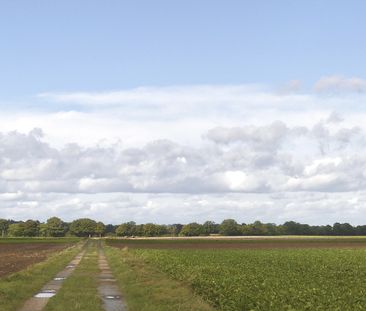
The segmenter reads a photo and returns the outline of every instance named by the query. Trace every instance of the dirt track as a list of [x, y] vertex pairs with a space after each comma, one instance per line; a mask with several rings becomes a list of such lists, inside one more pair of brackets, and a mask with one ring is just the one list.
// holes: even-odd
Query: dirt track
[[66, 244], [40, 243], [21, 243], [11, 244], [5, 243], [0, 245], [0, 277], [19, 271], [35, 263], [40, 262], [46, 259], [50, 254], [54, 252], [59, 251], [70, 245]]

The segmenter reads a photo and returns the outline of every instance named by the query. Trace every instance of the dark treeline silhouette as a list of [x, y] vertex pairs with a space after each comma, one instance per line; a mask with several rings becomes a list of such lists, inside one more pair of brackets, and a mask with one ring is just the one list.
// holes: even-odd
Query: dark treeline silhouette
[[124, 237], [141, 236], [151, 237], [166, 236], [203, 236], [214, 235], [237, 236], [264, 236], [287, 235], [330, 235], [339, 236], [366, 235], [366, 225], [357, 226], [353, 226], [348, 223], [336, 223], [332, 225], [327, 225], [315, 226], [289, 221], [279, 225], [272, 223], [263, 223], [259, 221], [248, 224], [242, 223], [241, 225], [232, 219], [226, 219], [222, 223], [218, 224], [212, 221], [207, 221], [202, 224], [197, 223], [162, 225], [150, 223], [142, 224], [137, 224], [133, 221], [123, 223], [119, 225], [105, 224], [86, 218], [78, 219], [68, 223], [56, 217], [52, 217], [43, 223], [36, 220], [19, 221], [0, 219], [0, 233], [2, 237], [53, 237], [76, 236], [82, 237], [93, 236], [120, 236]]

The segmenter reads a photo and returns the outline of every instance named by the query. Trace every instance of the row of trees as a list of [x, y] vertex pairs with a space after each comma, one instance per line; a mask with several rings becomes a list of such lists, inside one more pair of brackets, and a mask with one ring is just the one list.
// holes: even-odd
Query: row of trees
[[8, 236], [17, 237], [53, 237], [76, 236], [82, 237], [93, 236], [145, 236], [149, 237], [160, 236], [203, 236], [219, 234], [229, 236], [244, 236], [289, 235], [366, 235], [366, 225], [358, 226], [353, 226], [348, 223], [336, 223], [333, 225], [313, 226], [292, 221], [279, 225], [257, 221], [251, 224], [239, 223], [232, 219], [226, 219], [222, 223], [218, 224], [212, 221], [207, 221], [202, 224], [197, 223], [164, 225], [150, 223], [144, 224], [137, 224], [134, 222], [127, 222], [120, 225], [105, 224], [86, 218], [78, 219], [68, 223], [56, 217], [52, 217], [43, 223], [36, 220], [18, 221], [0, 219], [0, 232], [2, 237]]
[[94, 235], [103, 236], [106, 232], [106, 226], [101, 222], [97, 222], [93, 220], [85, 218], [76, 220], [70, 223], [67, 223], [56, 217], [53, 217], [42, 223], [36, 220], [28, 220], [24, 222], [22, 221], [18, 222], [11, 220], [0, 219], [0, 230], [2, 237], [6, 236], [19, 237], [53, 237], [76, 236], [96, 236]]

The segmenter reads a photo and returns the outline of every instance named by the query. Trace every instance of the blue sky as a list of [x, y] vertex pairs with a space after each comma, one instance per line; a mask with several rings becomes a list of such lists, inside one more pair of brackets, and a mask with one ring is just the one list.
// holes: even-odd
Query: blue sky
[[170, 223], [212, 220], [219, 222], [228, 217], [247, 223], [257, 220], [280, 223], [289, 220], [318, 224], [340, 222], [363, 223], [366, 210], [366, 114], [365, 43], [364, 37], [366, 2], [362, 1], [111, 1], [16, 1], [0, 2], [0, 218], [26, 219], [58, 216], [68, 221], [82, 216], [117, 224], [125, 221]]
[[0, 20], [1, 55], [0, 62], [0, 99], [18, 98], [48, 91], [102, 91], [147, 86], [202, 84], [227, 84], [260, 83], [278, 84], [293, 79], [300, 79], [309, 85], [320, 77], [335, 74], [364, 77], [366, 46], [364, 38], [366, 2], [362, 1], [221, 1], [214, 0], [188, 1], [66, 1], [5, 1], [1, 3]]

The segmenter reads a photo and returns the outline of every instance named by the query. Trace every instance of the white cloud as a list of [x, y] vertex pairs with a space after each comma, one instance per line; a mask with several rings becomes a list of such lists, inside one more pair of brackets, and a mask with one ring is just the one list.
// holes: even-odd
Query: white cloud
[[49, 110], [13, 111], [1, 113], [0, 119], [0, 217], [42, 217], [57, 215], [68, 217], [92, 217], [105, 220], [114, 219], [165, 222], [179, 222], [233, 217], [243, 221], [256, 220], [280, 221], [291, 219], [316, 222], [321, 221], [310, 214], [317, 213], [324, 216], [324, 221], [356, 219], [363, 209], [366, 180], [365, 123], [366, 114], [361, 108], [366, 96], [361, 90], [362, 80], [335, 77], [317, 82], [317, 91], [359, 92], [351, 96], [321, 96], [317, 94], [300, 92], [300, 82], [291, 82], [281, 91], [258, 85], [153, 87], [102, 93], [45, 93], [38, 96], [53, 108]]
[[332, 76], [327, 76], [322, 78], [317, 81], [314, 87], [317, 92], [366, 92], [366, 80], [357, 77], [353, 77], [349, 78], [339, 75], [334, 75]]

